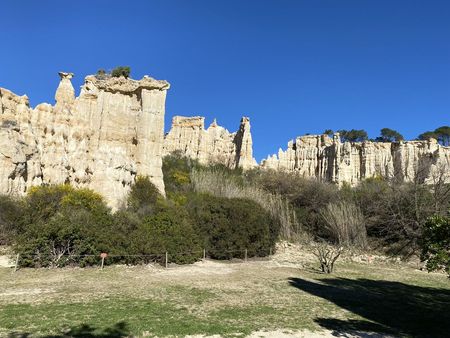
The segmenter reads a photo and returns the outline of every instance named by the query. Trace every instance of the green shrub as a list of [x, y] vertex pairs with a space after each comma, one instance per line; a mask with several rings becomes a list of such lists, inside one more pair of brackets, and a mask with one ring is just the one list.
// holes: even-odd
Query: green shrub
[[421, 259], [427, 262], [426, 265], [428, 271], [433, 271], [442, 269], [446, 271], [450, 278], [450, 217], [434, 216], [428, 219], [424, 226], [422, 242], [422, 252]]
[[193, 218], [197, 233], [202, 237], [203, 245], [206, 249], [210, 257], [218, 259], [229, 259], [235, 257], [243, 258], [245, 249], [248, 249], [248, 256], [267, 256], [274, 247], [279, 231], [278, 223], [257, 203], [249, 200], [236, 198], [230, 199], [211, 196], [204, 194], [202, 195], [191, 196], [188, 206], [190, 212]]
[[179, 152], [175, 152], [169, 155], [168, 155], [163, 158], [163, 166], [162, 166], [164, 182], [166, 190], [166, 192], [169, 197], [173, 194], [181, 193], [184, 194], [190, 191], [190, 185], [191, 181], [190, 176], [191, 171], [194, 167], [198, 167], [199, 165], [197, 160], [193, 160], [184, 156]]
[[32, 189], [24, 200], [24, 208], [20, 223], [21, 227], [14, 244], [15, 251], [21, 254], [21, 266], [44, 266], [57, 267], [69, 264], [89, 265], [98, 262], [98, 255], [102, 252], [109, 252], [111, 239], [114, 235], [111, 231], [113, 219], [109, 209], [105, 204], [101, 196], [89, 189], [75, 189], [67, 185], [36, 187]]
[[7, 245], [11, 244], [14, 238], [18, 231], [17, 226], [21, 213], [22, 206], [20, 200], [9, 197], [10, 196], [0, 195], [0, 245]]
[[163, 264], [165, 258], [165, 252], [169, 253], [169, 262], [180, 264], [192, 263], [202, 257], [202, 249], [200, 239], [194, 229], [189, 216], [184, 209], [176, 208], [168, 208], [165, 210], [161, 211], [155, 215], [145, 218], [132, 235], [132, 250], [135, 255], [143, 255], [147, 256], [147, 261], [156, 260]]
[[147, 176], [138, 176], [130, 191], [127, 202], [128, 209], [141, 215], [148, 215], [154, 213], [157, 207], [158, 200], [162, 198], [159, 191], [156, 187], [150, 180]]
[[118, 66], [112, 70], [111, 75], [113, 77], [119, 77], [124, 76], [122, 77], [128, 78], [130, 75], [131, 70], [129, 66]]

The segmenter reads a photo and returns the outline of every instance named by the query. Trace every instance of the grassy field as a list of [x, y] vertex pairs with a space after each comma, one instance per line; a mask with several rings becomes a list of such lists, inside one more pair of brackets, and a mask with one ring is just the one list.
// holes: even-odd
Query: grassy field
[[258, 330], [287, 330], [308, 332], [324, 330], [337, 334], [348, 332], [375, 332], [409, 336], [449, 337], [450, 329], [450, 281], [443, 274], [430, 274], [400, 265], [379, 264], [373, 265], [345, 262], [338, 263], [336, 273], [330, 276], [323, 275], [313, 269], [313, 262], [294, 265], [275, 259], [267, 261], [258, 261], [243, 263], [200, 262], [189, 266], [172, 267], [166, 270], [160, 267], [144, 266], [135, 267], [111, 266], [101, 270], [96, 268], [48, 269], [23, 269], [14, 273], [8, 268], [0, 268], [0, 337], [28, 337], [27, 332], [33, 337], [68, 337], [177, 336], [200, 334], [206, 335], [243, 336]]

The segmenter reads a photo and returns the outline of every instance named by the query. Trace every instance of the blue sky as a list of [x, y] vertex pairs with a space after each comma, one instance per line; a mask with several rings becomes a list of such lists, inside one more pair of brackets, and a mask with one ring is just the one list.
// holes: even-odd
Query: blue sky
[[376, 137], [383, 126], [397, 129], [408, 138], [414, 138], [420, 133], [450, 122], [450, 1], [385, 1], [259, 0], [169, 1], [19, 1], [1, 2], [0, 85], [19, 94], [27, 94], [33, 106], [41, 102], [54, 102], [54, 93], [58, 83], [58, 70], [75, 72], [74, 85], [77, 91], [86, 75], [94, 73], [100, 68], [110, 69], [118, 65], [130, 65], [133, 78], [140, 78], [145, 74], [169, 81], [172, 85], [167, 98], [166, 130], [173, 115], [202, 115], [207, 117], [207, 126], [216, 116], [219, 123], [231, 131], [237, 130], [241, 116], [249, 116], [251, 120], [255, 155], [258, 160], [285, 147], [289, 139], [308, 133], [320, 133], [326, 129], [366, 129], [371, 137]]

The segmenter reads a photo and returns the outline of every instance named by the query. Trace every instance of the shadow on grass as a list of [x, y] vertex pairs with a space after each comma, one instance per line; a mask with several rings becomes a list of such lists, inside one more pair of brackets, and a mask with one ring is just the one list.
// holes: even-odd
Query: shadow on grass
[[[125, 322], [120, 322], [111, 327], [101, 330], [100, 330], [87, 324], [72, 328], [65, 332], [60, 334], [52, 335], [45, 335], [39, 337], [46, 338], [118, 338], [129, 337], [130, 333]], [[35, 337], [35, 335], [30, 333], [10, 333], [7, 338], [22, 338]]]
[[353, 331], [380, 332], [414, 336], [433, 337], [450, 337], [450, 290], [416, 286], [397, 282], [379, 280], [334, 278], [311, 281], [298, 278], [290, 278], [289, 283], [294, 287], [332, 302], [342, 308], [362, 317], [367, 320], [357, 320], [353, 319], [343, 320], [332, 318], [316, 318], [315, 321], [324, 328], [335, 331], [335, 336], [345, 336], [344, 332]]

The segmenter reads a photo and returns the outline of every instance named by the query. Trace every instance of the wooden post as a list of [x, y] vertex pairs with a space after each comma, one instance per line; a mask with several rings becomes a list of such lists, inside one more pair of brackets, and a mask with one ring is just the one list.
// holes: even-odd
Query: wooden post
[[203, 249], [203, 260], [207, 259], [206, 258], [206, 251], [207, 250]]
[[168, 268], [168, 252], [166, 252], [165, 255], [165, 268]]
[[247, 249], [245, 249], [245, 262], [247, 262]]
[[102, 258], [101, 263], [101, 270], [103, 270], [104, 265], [104, 261], [108, 254], [103, 252], [103, 253], [100, 254], [101, 260]]
[[270, 248], [269, 251], [269, 256], [272, 256], [272, 248]]
[[18, 268], [19, 259], [20, 257], [20, 253], [18, 253], [16, 257], [14, 272], [16, 272]]

